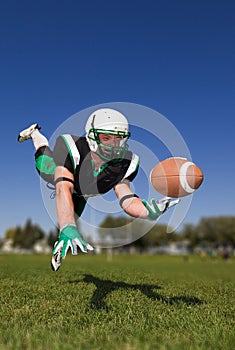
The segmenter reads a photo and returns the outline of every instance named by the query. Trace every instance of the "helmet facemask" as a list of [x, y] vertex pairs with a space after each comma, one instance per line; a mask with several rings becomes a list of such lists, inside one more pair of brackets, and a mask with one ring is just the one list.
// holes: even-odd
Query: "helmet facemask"
[[[120, 160], [120, 161], [125, 158], [126, 153], [128, 149], [127, 141], [130, 136], [130, 132], [123, 131], [119, 130], [112, 130], [102, 129], [92, 128], [89, 130], [88, 137], [89, 139], [95, 141], [97, 145], [97, 151], [96, 151], [101, 158], [106, 161], [113, 160], [113, 159]], [[100, 134], [104, 134], [117, 136], [120, 140], [119, 145], [113, 145], [106, 143], [100, 141]]]

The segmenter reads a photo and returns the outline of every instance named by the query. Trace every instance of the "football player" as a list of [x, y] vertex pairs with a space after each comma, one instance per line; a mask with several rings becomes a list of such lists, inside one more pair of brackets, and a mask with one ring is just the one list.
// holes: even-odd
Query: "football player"
[[171, 198], [164, 198], [158, 201], [152, 200], [151, 204], [140, 198], [131, 189], [130, 184], [136, 176], [139, 168], [139, 156], [129, 151], [127, 142], [130, 135], [128, 122], [125, 116], [117, 110], [106, 108], [102, 108], [93, 112], [88, 118], [85, 129], [86, 135], [82, 137], [69, 134], [60, 135], [57, 139], [53, 151], [51, 150], [47, 139], [40, 131], [40, 125], [34, 124], [19, 133], [18, 139], [19, 143], [31, 138], [36, 150], [35, 155], [36, 167], [41, 177], [49, 183], [55, 185], [56, 195], [56, 208], [60, 233], [57, 241], [54, 246], [51, 264], [53, 271], [57, 271], [61, 265], [61, 259], [66, 257], [69, 247], [75, 256], [78, 248], [83, 252], [92, 251], [93, 247], [85, 240], [79, 232], [76, 223], [77, 219], [81, 216], [89, 196], [101, 195], [113, 189], [123, 210], [132, 217], [155, 220], [170, 207], [178, 203], [178, 200], [171, 200]]

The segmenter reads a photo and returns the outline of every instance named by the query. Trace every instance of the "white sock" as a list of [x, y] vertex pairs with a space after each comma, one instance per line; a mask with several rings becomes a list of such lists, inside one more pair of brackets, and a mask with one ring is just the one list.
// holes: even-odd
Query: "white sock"
[[42, 135], [38, 129], [37, 129], [32, 132], [31, 136], [34, 146], [36, 150], [43, 146], [48, 146], [49, 144], [47, 138], [43, 135]]

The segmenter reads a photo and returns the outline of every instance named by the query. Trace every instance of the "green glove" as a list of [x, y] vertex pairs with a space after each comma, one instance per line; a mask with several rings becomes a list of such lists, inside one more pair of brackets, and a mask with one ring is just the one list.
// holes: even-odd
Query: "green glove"
[[176, 199], [172, 200], [172, 198], [166, 197], [163, 198], [157, 201], [153, 199], [151, 200], [151, 204], [149, 204], [146, 200], [142, 200], [143, 205], [147, 208], [148, 212], [148, 214], [147, 218], [151, 220], [154, 220], [158, 219], [160, 215], [164, 213], [167, 209], [179, 203], [179, 199]]
[[55, 246], [51, 254], [55, 254], [58, 250], [62, 249], [61, 256], [63, 258], [65, 258], [68, 250], [70, 248], [72, 252], [73, 255], [77, 255], [77, 247], [79, 247], [82, 252], [87, 253], [88, 250], [91, 251], [94, 249], [89, 243], [84, 240], [84, 239], [78, 231], [76, 225], [72, 225], [70, 224], [62, 229], [60, 232], [58, 241]]

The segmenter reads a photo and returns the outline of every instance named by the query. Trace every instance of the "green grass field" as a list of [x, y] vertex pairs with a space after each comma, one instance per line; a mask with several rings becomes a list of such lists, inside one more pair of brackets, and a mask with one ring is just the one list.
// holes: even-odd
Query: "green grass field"
[[189, 257], [188, 262], [181, 257], [153, 256], [113, 256], [112, 261], [108, 261], [106, 256], [82, 255], [74, 257], [68, 255], [58, 273], [52, 272], [49, 265], [50, 257], [39, 255], [0, 255], [0, 296], [1, 300], [0, 329], [0, 349], [29, 350], [47, 349], [118, 350], [135, 350], [176, 349], [180, 350], [201, 349], [235, 350], [235, 261], [209, 260], [201, 261], [199, 257]]

